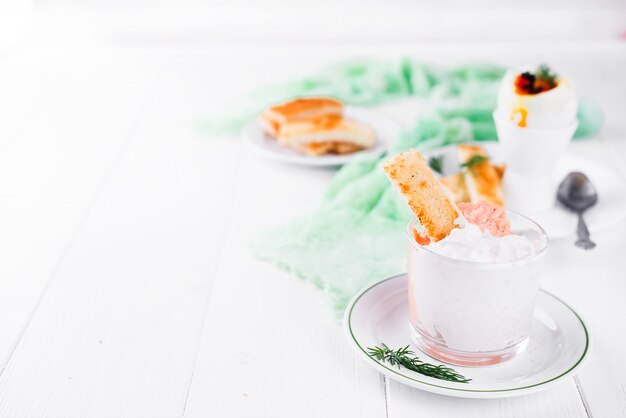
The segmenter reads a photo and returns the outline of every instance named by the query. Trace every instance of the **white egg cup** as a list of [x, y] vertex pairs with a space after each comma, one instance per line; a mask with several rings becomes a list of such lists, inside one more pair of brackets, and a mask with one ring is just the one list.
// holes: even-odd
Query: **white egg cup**
[[503, 181], [503, 191], [506, 208], [524, 213], [531, 212], [540, 212], [548, 209], [554, 205], [557, 185], [552, 174], [556, 163], [571, 141], [578, 126], [577, 120], [567, 126], [541, 129], [537, 128], [520, 127], [503, 116], [496, 110], [493, 114], [499, 141], [502, 151], [502, 156], [507, 165]]

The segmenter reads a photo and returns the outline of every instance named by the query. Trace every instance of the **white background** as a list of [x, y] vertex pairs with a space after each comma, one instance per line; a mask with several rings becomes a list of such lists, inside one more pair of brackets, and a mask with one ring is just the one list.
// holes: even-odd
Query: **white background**
[[223, 111], [243, 93], [268, 82], [306, 74], [352, 56], [413, 56], [441, 65], [485, 61], [514, 66], [545, 61], [561, 68], [577, 81], [581, 94], [594, 98], [606, 113], [606, 125], [599, 137], [572, 145], [569, 152], [600, 162], [624, 179], [626, 150], [625, 95], [624, 3], [619, 1], [495, 2], [442, 1], [435, 3], [393, 2], [234, 2], [222, 3], [41, 1], [31, 4], [13, 0], [1, 4], [0, 115], [0, 416], [13, 417], [386, 417], [442, 416], [509, 417], [614, 417], [626, 415], [625, 317], [626, 223], [594, 235], [598, 248], [588, 253], [575, 249], [570, 238], [552, 243], [543, 287], [572, 304], [589, 323], [596, 349], [579, 377], [544, 393], [508, 400], [462, 400], [433, 395], [385, 381], [352, 353], [332, 312], [319, 290], [252, 258], [247, 242], [256, 232], [310, 211], [318, 202], [334, 171], [306, 169], [269, 162], [247, 154], [237, 139], [210, 137], [197, 129], [198, 122]]

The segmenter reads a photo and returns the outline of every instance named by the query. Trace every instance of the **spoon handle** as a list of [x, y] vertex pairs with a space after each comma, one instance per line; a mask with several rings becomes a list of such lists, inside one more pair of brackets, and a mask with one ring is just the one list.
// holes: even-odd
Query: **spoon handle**
[[583, 213], [581, 210], [578, 214], [578, 224], [577, 231], [578, 239], [575, 243], [575, 245], [586, 250], [594, 248], [597, 245], [589, 239], [590, 235], [587, 227], [583, 217]]

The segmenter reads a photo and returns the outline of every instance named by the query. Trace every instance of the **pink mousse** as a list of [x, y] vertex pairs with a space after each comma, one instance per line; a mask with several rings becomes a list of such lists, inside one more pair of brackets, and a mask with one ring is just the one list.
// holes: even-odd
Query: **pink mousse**
[[511, 234], [511, 225], [503, 209], [491, 203], [484, 201], [480, 201], [477, 203], [459, 203], [457, 206], [465, 218], [468, 222], [477, 226], [484, 232], [489, 231], [493, 236], [500, 237]]

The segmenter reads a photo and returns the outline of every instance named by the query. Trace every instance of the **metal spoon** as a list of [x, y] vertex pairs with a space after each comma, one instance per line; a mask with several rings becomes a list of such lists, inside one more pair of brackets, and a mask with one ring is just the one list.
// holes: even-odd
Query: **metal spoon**
[[570, 172], [558, 187], [557, 196], [558, 200], [565, 206], [578, 214], [578, 225], [577, 229], [578, 239], [575, 243], [576, 246], [586, 249], [592, 249], [597, 245], [589, 239], [589, 232], [584, 220], [583, 215], [584, 211], [596, 204], [598, 200], [598, 196], [594, 187], [586, 175], [580, 172]]

